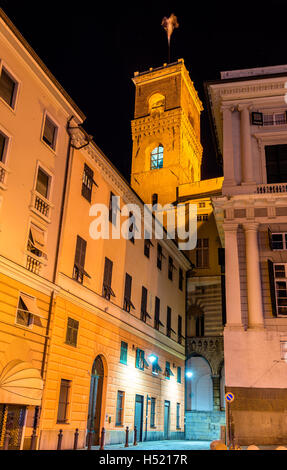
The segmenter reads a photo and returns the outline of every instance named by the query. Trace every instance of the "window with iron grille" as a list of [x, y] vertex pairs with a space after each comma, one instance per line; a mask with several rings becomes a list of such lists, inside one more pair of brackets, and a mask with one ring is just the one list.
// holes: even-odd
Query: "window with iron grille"
[[118, 391], [117, 394], [116, 416], [116, 426], [122, 426], [123, 424], [124, 403], [125, 392], [121, 391]]
[[61, 380], [59, 399], [58, 408], [57, 423], [66, 423], [68, 418], [68, 409], [70, 396], [71, 382], [70, 380], [62, 379]]
[[112, 278], [113, 262], [105, 256], [105, 261], [104, 274], [103, 283], [102, 294], [105, 299], [110, 300], [111, 296], [115, 297], [114, 291], [113, 291], [111, 286]]
[[180, 429], [180, 403], [177, 403], [176, 406], [176, 428], [179, 429]]
[[74, 262], [73, 279], [79, 282], [79, 283], [83, 283], [84, 276], [90, 278], [89, 274], [84, 270], [86, 253], [87, 242], [82, 238], [78, 235], [77, 238], [75, 256]]
[[42, 138], [45, 143], [55, 151], [58, 128], [48, 116], [46, 114], [45, 119], [43, 134]]
[[2, 66], [1, 74], [0, 79], [0, 97], [12, 108], [14, 108], [17, 89], [18, 86], [17, 83], [6, 69]]
[[131, 300], [131, 293], [132, 281], [132, 277], [127, 273], [126, 272], [125, 285], [124, 298], [124, 302], [123, 309], [127, 311], [128, 312], [130, 312], [131, 308], [135, 309], [135, 308]]
[[127, 365], [127, 361], [128, 347], [128, 343], [121, 341], [120, 359], [120, 363]]
[[96, 182], [94, 180], [94, 173], [92, 169], [85, 163], [84, 165], [84, 169], [82, 183], [82, 189], [81, 193], [84, 198], [89, 202], [91, 202], [92, 194], [93, 184], [97, 186]]
[[156, 399], [152, 397], [151, 396], [151, 401], [150, 418], [150, 426], [151, 428], [155, 427], [155, 423], [156, 409]]
[[199, 268], [208, 268], [209, 266], [209, 239], [198, 239], [197, 241], [196, 254], [196, 267]]
[[78, 332], [79, 326], [79, 322], [69, 317], [68, 318], [66, 334], [66, 344], [76, 347], [77, 345]]
[[163, 168], [163, 150], [164, 150], [162, 145], [160, 145], [154, 149], [151, 153], [151, 166], [149, 167], [152, 169], [150, 170]]

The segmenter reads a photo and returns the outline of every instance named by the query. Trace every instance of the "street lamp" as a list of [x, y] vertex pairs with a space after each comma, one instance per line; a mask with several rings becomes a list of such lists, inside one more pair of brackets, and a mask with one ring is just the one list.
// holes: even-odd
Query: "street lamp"
[[156, 362], [157, 358], [155, 355], [152, 354], [148, 356], [148, 358], [151, 364], [154, 364]]
[[189, 378], [191, 378], [193, 376], [193, 372], [191, 371], [187, 371], [186, 373], [186, 377]]

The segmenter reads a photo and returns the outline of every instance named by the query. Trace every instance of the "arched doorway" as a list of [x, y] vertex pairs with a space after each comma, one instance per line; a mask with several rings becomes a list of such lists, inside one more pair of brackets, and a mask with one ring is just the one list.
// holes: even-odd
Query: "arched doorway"
[[193, 374], [191, 379], [188, 380], [187, 388], [189, 392], [189, 405], [191, 410], [202, 411], [212, 411], [213, 407], [213, 384], [212, 382], [210, 365], [208, 363], [203, 357], [199, 356], [193, 356], [188, 359], [187, 364], [187, 369], [192, 371]]
[[93, 364], [91, 377], [90, 392], [89, 404], [88, 413], [88, 421], [87, 425], [88, 431], [91, 431], [93, 436], [92, 439], [92, 445], [99, 445], [100, 440], [100, 436], [101, 414], [103, 393], [104, 377], [104, 366], [103, 361], [100, 355], [96, 357], [96, 358]]

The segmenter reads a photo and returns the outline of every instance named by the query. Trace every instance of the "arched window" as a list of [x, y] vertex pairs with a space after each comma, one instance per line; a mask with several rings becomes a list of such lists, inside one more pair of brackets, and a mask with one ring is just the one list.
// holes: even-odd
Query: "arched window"
[[165, 98], [162, 94], [156, 93], [152, 95], [149, 100], [149, 114], [160, 113], [164, 112], [165, 106]]
[[162, 145], [160, 144], [159, 146], [154, 149], [151, 153], [151, 170], [156, 169], [162, 168], [163, 166], [163, 151], [164, 149]]

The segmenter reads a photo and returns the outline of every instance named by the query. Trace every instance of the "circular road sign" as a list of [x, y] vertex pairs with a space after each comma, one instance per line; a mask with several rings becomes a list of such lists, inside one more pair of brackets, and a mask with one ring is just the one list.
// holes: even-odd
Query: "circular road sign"
[[235, 398], [233, 393], [229, 392], [227, 394], [226, 392], [225, 398], [228, 403], [230, 403], [234, 401], [234, 397]]

